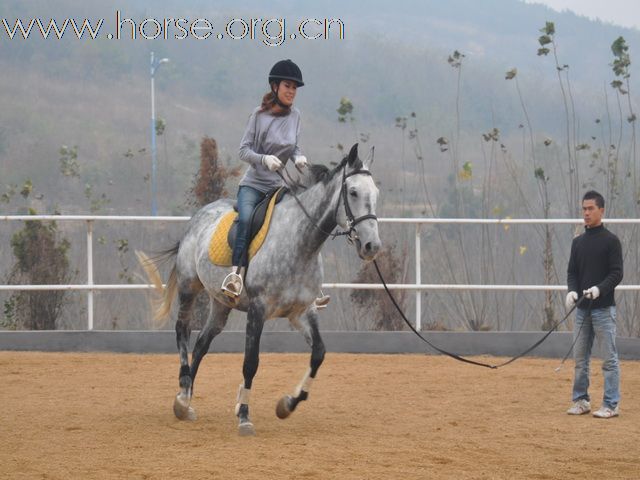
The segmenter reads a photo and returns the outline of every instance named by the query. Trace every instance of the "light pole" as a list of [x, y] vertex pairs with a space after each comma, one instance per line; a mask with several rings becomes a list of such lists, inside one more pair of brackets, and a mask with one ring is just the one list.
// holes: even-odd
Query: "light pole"
[[152, 161], [151, 184], [152, 193], [151, 214], [156, 217], [157, 213], [157, 170], [156, 147], [156, 132], [155, 109], [154, 74], [160, 64], [169, 62], [169, 58], [163, 58], [155, 62], [153, 50], [150, 55], [150, 67], [151, 89], [151, 147]]

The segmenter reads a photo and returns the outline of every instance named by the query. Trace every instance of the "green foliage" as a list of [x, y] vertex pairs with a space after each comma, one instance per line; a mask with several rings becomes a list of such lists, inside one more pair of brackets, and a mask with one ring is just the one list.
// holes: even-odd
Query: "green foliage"
[[482, 136], [485, 142], [493, 141], [496, 142], [499, 140], [500, 130], [494, 127], [493, 129], [486, 133], [483, 133]]
[[555, 27], [554, 22], [546, 21], [545, 25], [540, 31], [548, 36], [553, 36], [555, 33]]
[[110, 199], [107, 197], [105, 193], [99, 194], [101, 195], [94, 194], [92, 184], [85, 184], [84, 193], [85, 197], [90, 203], [90, 213], [97, 213], [110, 203]]
[[338, 122], [344, 123], [348, 120], [352, 122], [354, 121], [354, 117], [352, 116], [353, 110], [353, 105], [351, 101], [345, 97], [340, 98], [340, 104], [337, 110], [338, 116]]
[[113, 242], [116, 244], [118, 252], [121, 253], [127, 253], [129, 250], [129, 246], [128, 239], [118, 239]]
[[60, 160], [60, 171], [65, 177], [80, 178], [80, 167], [78, 163], [78, 146], [68, 147], [64, 145], [59, 149]]
[[23, 198], [27, 199], [33, 190], [33, 185], [31, 179], [26, 179], [20, 192]]
[[[78, 157], [78, 146], [69, 147], [63, 144], [59, 150], [60, 160], [60, 171], [65, 178], [82, 178], [80, 165]], [[89, 211], [94, 214], [97, 213], [110, 203], [110, 200], [105, 193], [99, 194], [94, 194], [93, 185], [88, 182], [84, 184], [84, 196], [89, 202]], [[133, 157], [130, 148], [124, 156], [128, 158], [128, 154]]]
[[16, 300], [15, 296], [11, 296], [9, 299], [4, 302], [3, 314], [5, 315], [0, 320], [0, 327], [11, 330], [16, 330], [18, 325], [17, 326], [16, 304]]
[[161, 136], [165, 132], [166, 126], [166, 122], [165, 120], [160, 118], [161, 119], [156, 119], [155, 124], [155, 128], [156, 134], [157, 136]]
[[13, 184], [10, 184], [5, 186], [6, 191], [0, 196], [0, 200], [4, 203], [10, 203], [10, 202], [12, 198], [15, 194], [17, 190], [17, 185]]
[[629, 68], [631, 64], [628, 47], [624, 38], [621, 36], [615, 40], [611, 46], [612, 52], [615, 58], [611, 65], [614, 73], [617, 76], [626, 79], [630, 77]]
[[[45, 224], [40, 221], [26, 221], [23, 229], [16, 232], [11, 239], [11, 247], [16, 260], [8, 280], [8, 284], [64, 284], [69, 282], [70, 276], [68, 253], [71, 243], [65, 238], [60, 238], [55, 221]], [[56, 328], [56, 321], [65, 302], [66, 291], [48, 291], [38, 292], [20, 291], [13, 294], [4, 305], [4, 319], [1, 324], [7, 328], [45, 329], [50, 330]]]
[[[624, 38], [620, 36], [611, 44], [611, 50], [614, 56], [614, 60], [610, 65], [616, 77], [620, 77], [628, 82], [630, 75], [629, 68], [631, 64], [630, 56], [628, 52], [628, 46]], [[628, 89], [624, 89], [622, 80], [613, 80], [610, 85], [621, 94], [624, 95], [628, 94]], [[631, 123], [635, 121], [635, 116], [633, 113], [626, 119]]]
[[457, 50], [456, 50], [448, 57], [447, 61], [450, 65], [451, 67], [456, 68], [460, 68], [462, 64], [462, 61], [465, 57], [465, 55], [461, 53]]
[[538, 41], [541, 46], [543, 46], [552, 43], [552, 39], [550, 36], [546, 35], [543, 35], [538, 38]]
[[125, 238], [115, 239], [113, 243], [117, 246], [116, 247], [118, 254], [118, 258], [121, 268], [121, 269], [118, 275], [119, 279], [125, 281], [130, 284], [134, 282], [134, 278], [129, 269], [126, 259], [127, 254], [129, 251], [129, 244], [128, 239]]
[[543, 168], [539, 167], [536, 167], [534, 171], [534, 175], [536, 179], [543, 182], [547, 182], [549, 179], [549, 177], [545, 176], [545, 172]]
[[472, 163], [468, 161], [463, 164], [462, 170], [458, 173], [458, 177], [461, 181], [470, 180], [471, 180], [473, 175], [472, 164]]
[[612, 43], [611, 48], [612, 52], [614, 56], [619, 58], [624, 56], [628, 51], [628, 46], [625, 41], [624, 37], [620, 36]]
[[545, 46], [554, 43], [555, 27], [554, 23], [547, 21], [544, 27], [540, 29], [540, 32], [544, 34], [537, 39], [541, 47], [538, 49], [537, 54], [539, 56], [545, 56], [550, 53], [550, 49]]

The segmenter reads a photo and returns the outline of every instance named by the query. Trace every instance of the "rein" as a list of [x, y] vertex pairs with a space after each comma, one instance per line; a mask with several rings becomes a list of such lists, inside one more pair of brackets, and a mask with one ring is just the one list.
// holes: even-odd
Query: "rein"
[[[496, 365], [475, 361], [437, 347], [418, 332], [409, 321], [393, 296], [387, 285], [377, 264], [376, 260], [373, 260], [374, 266], [387, 294], [404, 321], [413, 332], [424, 342], [432, 348], [440, 353], [459, 361], [492, 369], [496, 369], [507, 365], [513, 362], [531, 352], [546, 340], [552, 332], [556, 330], [561, 324], [565, 322], [572, 313], [583, 301], [586, 297], [584, 296], [579, 299], [571, 309], [567, 312], [565, 316], [548, 330], [545, 335], [534, 344], [519, 354], [504, 362]], [[589, 309], [594, 300], [590, 299]], [[575, 341], [571, 347], [572, 350]], [[566, 354], [565, 359], [569, 356]]]
[[[554, 324], [537, 342], [520, 353], [506, 361], [496, 365], [473, 360], [448, 351], [436, 346], [417, 331], [409, 321], [389, 289], [375, 259], [373, 263], [379, 278], [387, 294], [403, 320], [412, 331], [425, 343], [438, 352], [461, 362], [492, 369], [496, 369], [510, 364], [531, 352], [545, 341], [560, 325], [566, 321], [573, 312], [583, 301], [586, 297], [581, 297], [562, 319]], [[373, 219], [377, 221], [377, 216], [373, 214], [366, 214], [356, 218], [349, 205], [346, 179], [350, 176], [361, 174], [372, 176], [368, 170], [359, 169], [346, 174], [346, 166], [343, 170], [343, 175], [340, 196], [333, 215], [336, 220], [341, 199], [344, 204], [348, 230], [334, 233], [327, 232], [318, 225], [308, 212], [293, 190], [289, 191], [311, 223], [324, 234], [334, 239], [338, 236], [345, 235], [349, 241], [358, 240], [356, 225], [367, 219]], [[280, 171], [276, 172], [286, 184], [288, 183]], [[569, 351], [574, 348], [575, 339]], [[594, 300], [590, 299], [589, 309]], [[569, 356], [568, 352], [563, 361]]]

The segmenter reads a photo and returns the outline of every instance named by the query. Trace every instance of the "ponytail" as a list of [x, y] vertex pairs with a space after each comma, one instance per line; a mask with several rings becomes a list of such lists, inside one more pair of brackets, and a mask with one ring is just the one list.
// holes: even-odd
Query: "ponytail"
[[[263, 96], [261, 104], [260, 112], [267, 112], [274, 116], [285, 116], [289, 114], [291, 109], [287, 106], [285, 106], [278, 102], [276, 94], [273, 90], [274, 85], [276, 86], [279, 84], [276, 82], [271, 82], [272, 90], [268, 92]], [[275, 112], [274, 107], [279, 104], [280, 110]]]

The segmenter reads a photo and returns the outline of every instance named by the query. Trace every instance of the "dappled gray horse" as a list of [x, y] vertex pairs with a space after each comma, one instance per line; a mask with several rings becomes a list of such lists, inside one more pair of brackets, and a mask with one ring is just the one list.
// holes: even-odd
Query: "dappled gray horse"
[[[180, 391], [174, 401], [174, 413], [180, 419], [195, 419], [195, 412], [191, 404], [194, 383], [198, 368], [214, 337], [222, 331], [232, 308], [247, 312], [245, 351], [243, 367], [244, 382], [239, 387], [236, 408], [241, 436], [256, 434], [249, 417], [250, 390], [259, 364], [259, 347], [264, 321], [278, 317], [286, 317], [302, 334], [312, 349], [310, 367], [292, 395], [285, 396], [277, 403], [276, 412], [279, 418], [286, 418], [300, 402], [307, 399], [310, 387], [324, 358], [325, 348], [319, 332], [317, 307], [314, 302], [320, 291], [324, 273], [319, 250], [337, 225], [349, 231], [361, 259], [373, 260], [381, 246], [375, 213], [378, 190], [366, 165], [359, 159], [356, 145], [335, 169], [315, 165], [310, 167], [311, 185], [295, 198], [289, 194], [275, 207], [266, 241], [251, 261], [245, 277], [245, 287], [236, 304], [219, 290], [222, 281], [229, 268], [214, 266], [208, 256], [209, 241], [221, 217], [234, 207], [231, 201], [219, 200], [202, 208], [191, 219], [186, 233], [176, 246], [165, 253], [165, 258], [176, 258], [165, 289], [155, 264], [147, 259], [143, 263], [151, 280], [163, 293], [163, 301], [156, 316], [165, 316], [170, 312], [173, 299], [178, 295], [179, 307], [176, 330], [181, 364], [179, 378]], [[210, 310], [207, 322], [197, 337], [190, 364], [188, 356], [191, 311], [196, 295], [205, 288], [210, 296]]]

